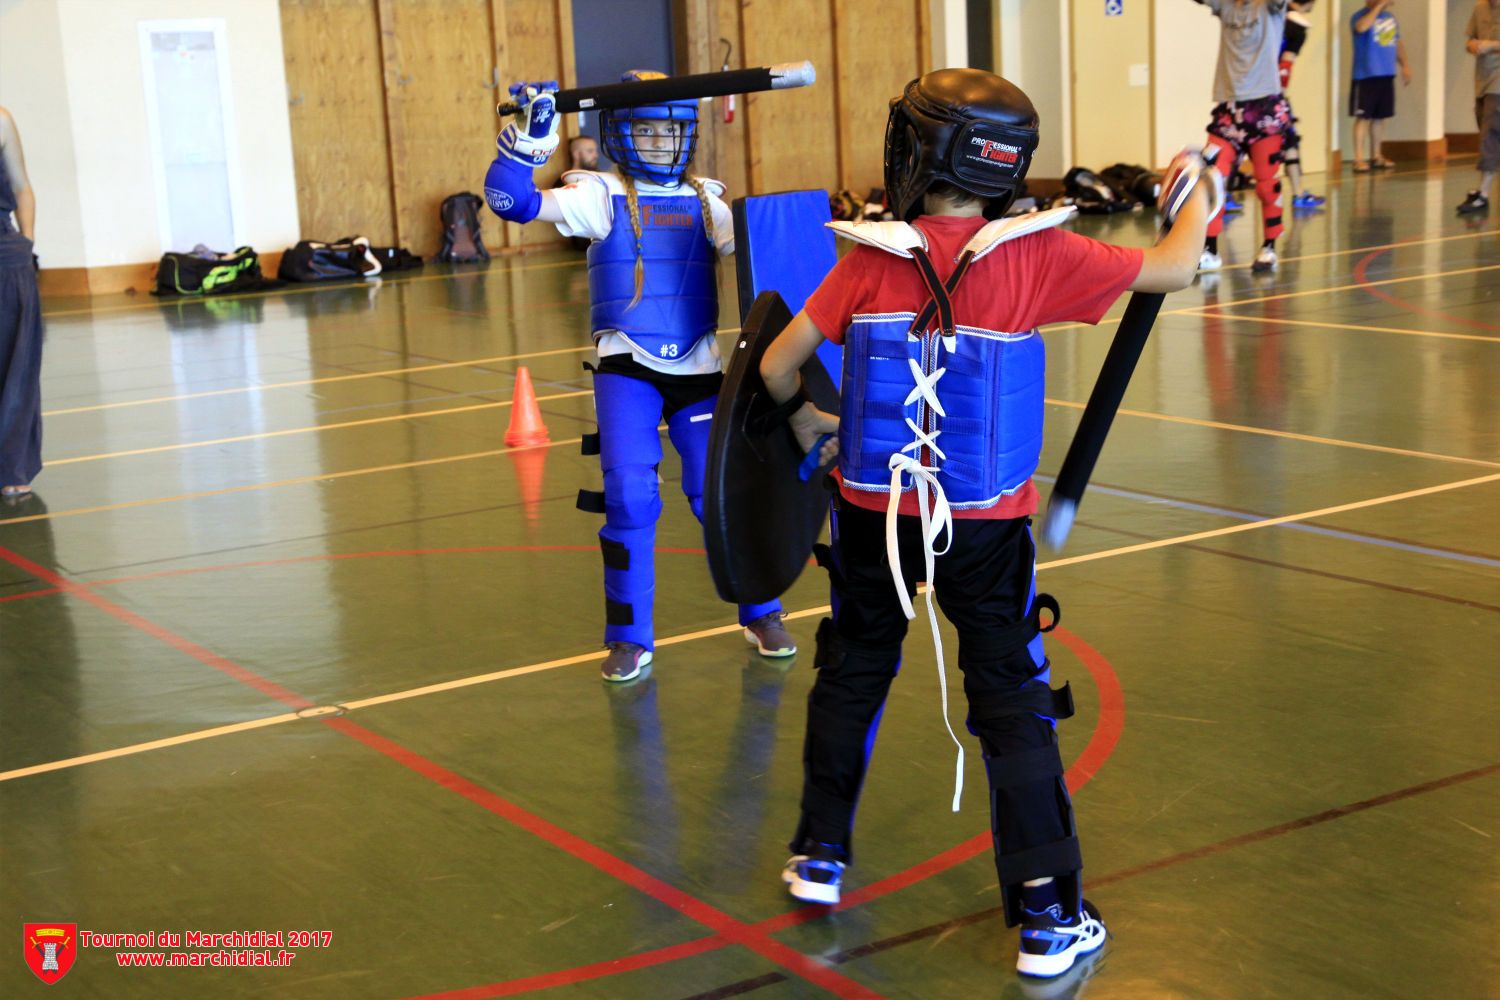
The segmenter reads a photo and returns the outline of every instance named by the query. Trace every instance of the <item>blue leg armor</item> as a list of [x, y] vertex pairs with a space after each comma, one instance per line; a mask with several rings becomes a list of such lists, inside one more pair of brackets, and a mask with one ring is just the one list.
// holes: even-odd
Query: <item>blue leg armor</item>
[[654, 648], [653, 622], [655, 526], [662, 509], [656, 472], [662, 456], [658, 427], [664, 403], [658, 390], [648, 382], [626, 376], [598, 373], [594, 378], [601, 464], [604, 474], [605, 524], [599, 534], [604, 563], [606, 611], [605, 642], [628, 641], [650, 650]]
[[[668, 423], [669, 437], [681, 457], [682, 467], [682, 487], [694, 515], [702, 522], [704, 485], [706, 480], [706, 457], [709, 441], [712, 415], [718, 396], [713, 396], [686, 407], [673, 414]], [[746, 625], [767, 614], [781, 610], [779, 599], [761, 604], [739, 605], [739, 625]]]

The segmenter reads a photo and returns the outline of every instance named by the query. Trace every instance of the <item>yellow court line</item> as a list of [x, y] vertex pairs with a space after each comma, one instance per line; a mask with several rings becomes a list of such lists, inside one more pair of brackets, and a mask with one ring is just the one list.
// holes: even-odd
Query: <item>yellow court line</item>
[[[114, 314], [122, 312], [165, 308], [175, 304], [236, 301], [252, 298], [268, 298], [279, 295], [303, 294], [341, 289], [363, 289], [412, 284], [427, 281], [489, 276], [489, 269], [468, 272], [416, 275], [398, 278], [382, 278], [379, 286], [349, 282], [335, 285], [314, 285], [252, 291], [209, 298], [187, 297], [109, 307], [43, 312], [43, 318]], [[571, 260], [510, 267], [499, 273], [506, 274], [527, 271], [585, 266], [585, 260]]]
[[498, 356], [394, 369], [245, 386], [226, 389], [45, 411], [41, 415], [49, 417], [198, 399], [279, 389], [385, 377], [511, 361], [585, 352], [593, 350], [593, 344], [579, 347]]
[[[1500, 462], [1399, 448], [1349, 440], [1330, 438], [1285, 431], [1154, 412], [1120, 408], [1118, 414], [1160, 421], [1264, 436], [1411, 457], [1500, 468]], [[1085, 403], [1047, 398], [1046, 402], [1051, 405], [1080, 410], [1085, 409]]]
[[1037, 568], [1057, 568], [1089, 562], [1104, 558], [1153, 550], [1165, 547], [1186, 544], [1260, 528], [1304, 521], [1477, 485], [1500, 481], [1500, 472], [1463, 481], [1448, 483], [1296, 514], [1243, 523], [1182, 536], [1081, 555], [1039, 564]]
[[[286, 713], [18, 769], [0, 773], [1, 782], [202, 740], [330, 714], [340, 710], [353, 711], [603, 659], [604, 649], [357, 700], [300, 713]], [[1037, 564], [1037, 572], [1108, 558], [1196, 542], [1217, 537], [1382, 505], [1500, 480], [1500, 473], [1487, 476], [1424, 488], [1315, 510], [1096, 552]], [[737, 624], [711, 628], [661, 639], [655, 645], [668, 646], [740, 631], [742, 627]], [[830, 613], [830, 606], [824, 605], [783, 614], [785, 619], [792, 620]]]
[[[379, 424], [507, 407], [513, 405], [513, 399], [496, 402], [477, 404], [322, 425], [294, 428], [201, 441], [197, 441], [90, 455], [48, 460], [45, 464], [50, 467], [100, 460], [177, 451], [220, 445]], [[538, 402], [592, 395], [592, 390], [580, 390], [572, 392], [535, 397]]]
[[97, 513], [102, 513], [267, 489], [334, 480], [384, 472], [402, 470], [498, 456], [512, 453], [581, 443], [581, 436], [523, 448], [504, 448], [466, 454], [329, 473], [324, 473], [276, 481], [246, 484], [239, 486], [84, 508], [79, 508], [0, 520], [0, 528], [12, 525]]
[[[1459, 240], [1465, 240], [1500, 234], [1500, 229], [1469, 233], [1346, 249], [1292, 257], [1280, 257], [1280, 263], [1284, 264], [1347, 256], [1381, 250], [1414, 247]], [[1226, 265], [1220, 271], [1239, 270], [1247, 270], [1253, 267], [1253, 263]]]
[[[268, 390], [411, 373], [587, 351], [592, 347], [584, 347], [535, 352], [372, 372], [240, 387], [229, 389], [45, 411], [42, 415], [47, 417]], [[1398, 249], [1500, 234], [1499, 229], [1448, 236], [1361, 247], [1282, 259], [1282, 264], [1351, 255], [1385, 249]], [[1092, 324], [1073, 323], [1042, 327], [1042, 332], [1055, 332], [1088, 326]], [[1190, 308], [1196, 310], [1222, 308], [1238, 303], [1231, 302]], [[459, 275], [422, 275], [421, 280], [461, 277]], [[740, 333], [739, 328], [718, 331], [722, 336]], [[531, 267], [550, 267], [565, 266], [573, 262], [562, 262]], [[1227, 266], [1223, 270], [1245, 269], [1250, 264]], [[1116, 321], [1118, 317], [1108, 317], [1100, 321], [1100, 326]], [[244, 297], [275, 294], [275, 292], [245, 293]], [[1175, 310], [1168, 315], [1192, 315], [1184, 310]], [[156, 304], [127, 307], [133, 309], [156, 307]], [[43, 315], [68, 315], [63, 312]]]
[[1185, 315], [1234, 321], [1243, 321], [1277, 325], [1297, 326], [1338, 330], [1376, 332], [1444, 339], [1500, 343], [1500, 337], [1417, 330], [1411, 329], [1302, 320], [1292, 320], [1266, 316], [1249, 316], [1214, 312], [1215, 307], [1204, 307], [1198, 311]]
[[1235, 306], [1282, 300], [1418, 281], [1500, 270], [1500, 264], [1496, 264], [1448, 271], [1440, 271], [1383, 280], [1361, 282], [1352, 284], [1233, 300], [1167, 311], [1161, 315], [1189, 315], [1195, 310]]

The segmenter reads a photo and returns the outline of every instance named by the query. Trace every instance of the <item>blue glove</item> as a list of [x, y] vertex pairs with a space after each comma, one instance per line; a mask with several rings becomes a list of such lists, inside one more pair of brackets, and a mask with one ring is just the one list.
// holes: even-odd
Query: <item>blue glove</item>
[[557, 132], [559, 120], [555, 107], [555, 80], [536, 83], [520, 82], [508, 88], [520, 107], [520, 123], [508, 122], [497, 138], [497, 156], [488, 169], [484, 187], [485, 200], [492, 211], [504, 220], [520, 223], [530, 222], [539, 213], [542, 199], [532, 176], [534, 168], [546, 162], [559, 143]]
[[532, 167], [542, 166], [556, 149], [561, 139], [557, 134], [559, 119], [555, 106], [556, 81], [544, 81], [535, 83], [521, 82], [512, 85], [509, 89], [519, 107], [519, 122], [509, 122], [497, 138], [497, 148], [502, 155]]

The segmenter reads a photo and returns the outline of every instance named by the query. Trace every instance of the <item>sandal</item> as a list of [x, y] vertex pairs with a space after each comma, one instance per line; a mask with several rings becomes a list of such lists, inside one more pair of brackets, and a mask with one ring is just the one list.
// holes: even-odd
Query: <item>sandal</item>
[[32, 488], [28, 485], [12, 485], [8, 486], [0, 487], [0, 497], [9, 498], [18, 498], [26, 496], [32, 493]]
[[1396, 165], [1394, 161], [1382, 157], [1372, 161], [1371, 165], [1373, 169], [1382, 170], [1386, 170], [1393, 169]]
[[1368, 173], [1372, 170], [1369, 162], [1360, 160], [1354, 160], [1352, 168], [1353, 172], [1357, 174]]

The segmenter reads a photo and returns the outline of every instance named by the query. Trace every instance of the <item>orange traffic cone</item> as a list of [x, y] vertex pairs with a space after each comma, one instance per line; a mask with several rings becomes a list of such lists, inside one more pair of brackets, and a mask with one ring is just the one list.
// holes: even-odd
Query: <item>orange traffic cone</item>
[[548, 449], [537, 447], [517, 449], [507, 453], [514, 470], [526, 520], [533, 525], [540, 520], [543, 480]]
[[548, 431], [543, 422], [528, 368], [522, 365], [517, 372], [510, 423], [504, 438], [505, 444], [510, 447], [528, 447], [546, 443], [550, 440]]

